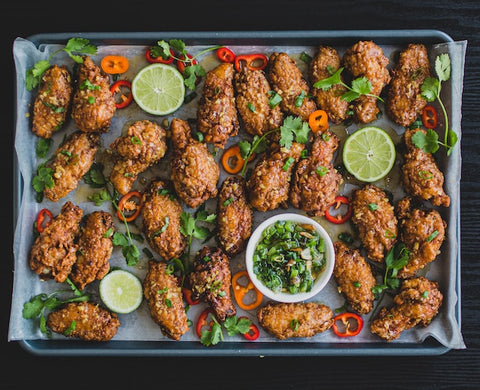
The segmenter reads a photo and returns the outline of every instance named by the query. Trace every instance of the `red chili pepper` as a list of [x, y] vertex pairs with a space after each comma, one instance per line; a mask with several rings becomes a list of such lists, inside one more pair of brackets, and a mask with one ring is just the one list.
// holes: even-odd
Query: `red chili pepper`
[[[260, 334], [259, 328], [254, 324], [252, 322], [249, 328], [249, 331], [243, 334], [243, 337], [248, 340], [251, 341], [253, 341], [259, 338]], [[239, 319], [244, 318], [248, 318], [243, 316], [244, 317], [239, 317]]]
[[193, 58], [193, 56], [187, 53], [187, 55], [188, 61], [182, 53], [179, 57], [180, 61], [179, 59], [176, 64], [178, 70], [183, 74], [186, 67], [193, 65], [197, 65], [198, 64], [197, 60]]
[[194, 300], [192, 298], [192, 291], [189, 289], [185, 287], [183, 287], [182, 290], [183, 295], [188, 304], [192, 306], [192, 305], [196, 305], [200, 303], [201, 302], [200, 299]]
[[[36, 224], [36, 228], [39, 233], [42, 233], [44, 229], [48, 227], [51, 223], [53, 220], [53, 216], [51, 212], [47, 209], [45, 208], [41, 210], [40, 211], [37, 217]], [[48, 217], [48, 220], [45, 220], [45, 217]]]
[[[326, 209], [325, 214], [326, 219], [330, 222], [336, 224], [340, 224], [344, 223], [349, 220], [352, 215], [353, 211], [351, 204], [348, 198], [344, 196], [337, 196], [334, 203], [333, 203]], [[330, 214], [330, 210], [333, 206], [337, 210], [343, 203], [348, 206], [347, 212], [344, 215], [338, 214], [334, 216]]]
[[[119, 109], [124, 108], [131, 104], [131, 103], [133, 99], [133, 95], [131, 91], [132, 87], [132, 83], [126, 80], [119, 80], [113, 84], [110, 88], [111, 93], [115, 96], [117, 93], [121, 94], [120, 96], [122, 100], [119, 103], [115, 103], [116, 108]], [[122, 93], [122, 87], [129, 89], [129, 93], [126, 95]]]
[[[136, 219], [140, 213], [141, 209], [143, 205], [143, 201], [142, 194], [137, 191], [131, 191], [123, 196], [120, 200], [118, 204], [117, 215], [119, 219], [123, 221], [130, 222]], [[138, 204], [131, 200], [131, 198], [138, 198]], [[132, 212], [129, 216], [125, 215], [126, 210], [128, 212]]]
[[[334, 317], [334, 322], [332, 328], [336, 335], [340, 337], [352, 337], [358, 335], [361, 331], [363, 327], [363, 319], [358, 315], [354, 313], [345, 312]], [[338, 328], [337, 321], [341, 321], [345, 327], [343, 331]], [[357, 326], [351, 329], [352, 322], [356, 322]]]
[[214, 315], [214, 313], [212, 309], [211, 308], [207, 308], [201, 312], [197, 320], [196, 327], [196, 332], [198, 337], [201, 338], [202, 334], [203, 327], [204, 327], [208, 326], [211, 330], [211, 324], [207, 320], [209, 314]]
[[235, 61], [235, 57], [236, 57], [233, 51], [226, 47], [222, 47], [218, 49], [217, 49], [216, 53], [217, 57], [220, 61], [228, 63], [232, 63]]
[[251, 70], [260, 70], [264, 69], [267, 65], [268, 59], [265, 55], [260, 53], [244, 55], [237, 55], [234, 62], [235, 68], [238, 72], [241, 70], [241, 62], [245, 62], [247, 67]]
[[437, 117], [437, 113], [435, 109], [432, 105], [426, 105], [422, 113], [422, 121], [424, 126], [428, 129], [433, 129], [437, 127], [437, 122], [438, 124]]
[[175, 54], [171, 48], [170, 51], [170, 57], [166, 58], [165, 60], [162, 56], [154, 57], [152, 53], [152, 49], [150, 46], [150, 48], [146, 50], [145, 55], [146, 60], [150, 63], [158, 63], [169, 64], [173, 63]]

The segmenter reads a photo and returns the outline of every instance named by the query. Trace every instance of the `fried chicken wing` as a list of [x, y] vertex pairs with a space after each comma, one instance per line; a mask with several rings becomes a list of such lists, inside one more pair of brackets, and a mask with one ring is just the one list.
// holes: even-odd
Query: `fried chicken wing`
[[399, 221], [400, 241], [404, 243], [410, 252], [408, 264], [398, 272], [398, 277], [403, 278], [410, 278], [415, 276], [418, 271], [434, 261], [440, 252], [440, 248], [445, 238], [446, 223], [437, 210], [433, 209], [426, 211], [416, 208], [412, 208], [410, 198], [406, 197], [397, 203], [396, 210], [402, 210], [397, 213]]
[[236, 309], [232, 301], [231, 294], [231, 275], [228, 256], [219, 248], [212, 248], [205, 245], [195, 256], [192, 270], [187, 277], [189, 285], [192, 291], [192, 300], [200, 299], [206, 302], [213, 310], [217, 319], [222, 322], [227, 318], [236, 314]]
[[421, 95], [421, 86], [426, 77], [430, 77], [430, 65], [426, 47], [422, 44], [409, 44], [407, 48], [400, 53], [399, 59], [395, 67], [392, 71], [392, 78], [388, 88], [386, 103], [386, 112], [391, 119], [398, 124], [405, 127], [409, 127], [421, 113], [427, 102]]
[[325, 305], [313, 302], [289, 303], [273, 303], [271, 302], [257, 310], [257, 317], [260, 325], [268, 332], [277, 338], [283, 340], [294, 337], [310, 337], [328, 330], [333, 324], [333, 313], [329, 307]]
[[386, 194], [382, 189], [372, 184], [368, 184], [361, 189], [356, 190], [353, 195], [352, 204], [353, 212], [352, 217], [352, 221], [358, 230], [360, 238], [370, 260], [383, 263], [384, 257], [397, 241], [398, 234], [397, 219], [394, 213], [394, 208]]
[[53, 332], [61, 334], [71, 338], [78, 338], [87, 341], [95, 341], [102, 342], [111, 340], [117, 333], [120, 323], [117, 315], [91, 302], [75, 302], [67, 304], [62, 308], [48, 314], [47, 325]]
[[192, 137], [190, 127], [186, 121], [180, 119], [174, 118], [171, 123], [173, 154], [171, 162], [171, 180], [173, 181], [175, 190], [180, 199], [188, 206], [192, 208], [196, 208], [210, 198], [215, 198], [218, 192], [217, 185], [220, 174], [220, 168], [212, 155], [208, 150], [206, 144], [199, 142]]
[[277, 144], [273, 145], [271, 149], [263, 155], [257, 163], [247, 183], [248, 198], [251, 205], [259, 211], [263, 212], [276, 209], [280, 207], [286, 208], [289, 196], [292, 173], [303, 149], [305, 145], [294, 142], [289, 149], [281, 147]]
[[338, 292], [344, 294], [348, 302], [352, 307], [352, 309], [362, 314], [368, 314], [372, 309], [375, 298], [372, 289], [377, 283], [374, 277], [370, 266], [362, 255], [358, 249], [352, 249], [340, 241], [334, 242], [335, 254], [335, 264], [333, 274], [338, 285]]
[[[343, 60], [345, 67], [355, 78], [364, 77], [371, 83], [371, 89], [370, 94], [379, 96], [386, 85], [390, 82], [391, 77], [387, 67], [389, 60], [384, 54], [382, 49], [372, 41], [359, 41], [347, 50], [344, 55]], [[354, 118], [355, 122], [369, 123], [376, 119], [379, 112], [376, 98], [371, 96], [363, 95], [353, 102]]]
[[252, 231], [253, 217], [253, 212], [247, 201], [245, 180], [239, 176], [229, 176], [224, 181], [221, 187], [218, 197], [217, 210], [218, 240], [221, 247], [228, 256], [233, 256], [244, 249]]
[[386, 341], [391, 341], [399, 338], [402, 332], [418, 325], [426, 327], [437, 314], [443, 300], [443, 296], [438, 287], [438, 283], [419, 276], [418, 278], [410, 279], [403, 281], [400, 291], [394, 298], [394, 302], [393, 306], [389, 308], [383, 307], [371, 324], [371, 331]]
[[73, 90], [71, 74], [65, 66], [61, 66], [53, 65], [44, 72], [38, 89], [38, 93], [34, 103], [32, 125], [32, 132], [38, 136], [46, 139], [51, 138], [52, 135], [63, 127], [67, 119], [67, 115], [70, 110], [70, 105], [72, 98]]
[[80, 224], [83, 214], [83, 210], [79, 207], [68, 201], [63, 205], [60, 213], [52, 221], [50, 225], [45, 228], [35, 240], [30, 252], [29, 261], [30, 268], [39, 275], [41, 279], [53, 279], [57, 282], [62, 283], [66, 280], [71, 271], [72, 267], [76, 260], [76, 253], [79, 245], [74, 241], [80, 232]]
[[274, 91], [282, 97], [280, 104], [281, 110], [287, 114], [298, 116], [307, 121], [310, 114], [316, 110], [316, 105], [310, 96], [310, 88], [307, 82], [303, 76], [294, 59], [286, 53], [273, 52], [270, 56], [267, 67], [267, 78]]
[[159, 325], [162, 333], [169, 338], [178, 341], [189, 329], [183, 301], [182, 291], [177, 279], [173, 274], [167, 272], [167, 264], [163, 262], [156, 262], [150, 259], [148, 271], [143, 282], [144, 295], [148, 305], [152, 319]]
[[120, 194], [124, 195], [130, 191], [139, 174], [143, 172], [161, 160], [164, 156], [167, 150], [166, 130], [156, 123], [148, 120], [139, 120], [130, 125], [125, 135], [117, 138], [110, 146], [115, 153], [114, 165], [110, 174], [110, 180]]
[[280, 127], [283, 121], [283, 113], [278, 105], [273, 108], [269, 104], [271, 88], [263, 70], [251, 70], [245, 66], [240, 71], [235, 74], [234, 83], [236, 94], [236, 105], [246, 131], [252, 135], [262, 135], [269, 131]]
[[418, 148], [412, 143], [412, 136], [418, 131], [426, 133], [424, 129], [406, 129], [404, 136], [404, 140], [407, 151], [404, 156], [405, 161], [402, 167], [402, 178], [405, 189], [408, 194], [421, 199], [429, 201], [435, 206], [442, 206], [449, 207], [450, 203], [450, 198], [445, 192], [443, 188], [444, 182], [444, 175], [439, 169], [433, 155]]
[[333, 166], [332, 161], [334, 153], [338, 147], [339, 141], [338, 137], [334, 133], [326, 132], [321, 135], [316, 135], [312, 145], [311, 152], [307, 158], [300, 160], [297, 164], [293, 175], [290, 196], [290, 201], [293, 206], [302, 210], [313, 216], [318, 216], [323, 215], [326, 209], [334, 202], [340, 185], [342, 181], [342, 176], [337, 172]]
[[111, 215], [104, 211], [95, 211], [87, 216], [85, 225], [81, 229], [78, 241], [77, 259], [72, 269], [72, 272], [69, 277], [79, 290], [83, 290], [86, 285], [96, 280], [101, 280], [107, 274], [110, 269], [109, 260], [113, 250], [113, 235], [115, 231], [115, 227]]
[[80, 131], [75, 131], [69, 135], [65, 141], [58, 147], [52, 159], [45, 166], [53, 170], [52, 176], [54, 184], [51, 188], [45, 185], [44, 192], [44, 196], [51, 201], [55, 202], [64, 197], [77, 188], [80, 180], [90, 169], [94, 161], [100, 142], [99, 135], [92, 133], [84, 133]]
[[237, 135], [239, 129], [239, 125], [235, 100], [233, 83], [234, 71], [233, 63], [223, 63], [207, 73], [204, 86], [203, 93], [198, 104], [197, 117], [197, 122], [198, 130], [204, 134], [205, 142], [212, 143], [216, 146], [223, 149], [229, 138]]
[[[330, 121], [337, 124], [341, 122], [347, 118], [348, 106], [348, 102], [340, 97], [348, 91], [345, 87], [339, 84], [335, 84], [329, 89], [325, 91], [319, 88], [312, 88], [312, 93], [315, 98], [318, 107], [326, 112]], [[328, 78], [340, 68], [341, 60], [337, 52], [333, 47], [325, 46], [320, 46], [309, 65], [309, 79], [312, 85], [321, 80]]]
[[92, 61], [90, 57], [85, 56], [82, 63], [79, 67], [77, 85], [74, 92], [72, 108], [72, 117], [77, 127], [82, 131], [99, 133], [104, 132], [108, 132], [111, 122], [111, 120], [115, 113], [116, 109], [114, 97], [110, 90], [110, 83], [109, 76], [103, 73], [101, 69]]
[[143, 195], [143, 205], [142, 209], [143, 227], [144, 234], [149, 244], [156, 252], [160, 254], [165, 261], [169, 261], [173, 258], [178, 257], [182, 254], [186, 246], [186, 238], [181, 234], [180, 229], [181, 222], [180, 218], [182, 211], [181, 203], [174, 197], [173, 185], [169, 182], [164, 181], [157, 179], [153, 179], [146, 189]]

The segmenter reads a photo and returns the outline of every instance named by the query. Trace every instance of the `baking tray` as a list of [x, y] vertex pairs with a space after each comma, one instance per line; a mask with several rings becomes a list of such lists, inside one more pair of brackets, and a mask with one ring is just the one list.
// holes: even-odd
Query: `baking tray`
[[[19, 340], [19, 344], [27, 351], [36, 355], [57, 356], [55, 355], [74, 356], [102, 355], [107, 356], [304, 356], [309, 355], [313, 356], [404, 355], [442, 355], [451, 349], [429, 336], [423, 343], [342, 343], [320, 342], [266, 342], [256, 343], [234, 342], [223, 342], [211, 347], [204, 347], [199, 342], [187, 341], [174, 342], [170, 341], [131, 341], [113, 340], [106, 343], [96, 343], [73, 340]], [[38, 47], [43, 44], [63, 44], [72, 37], [80, 37], [88, 39], [95, 45], [150, 45], [158, 40], [181, 39], [189, 46], [200, 45], [255, 45], [315, 46], [319, 43], [333, 45], [350, 45], [359, 40], [373, 40], [379, 45], [403, 45], [413, 42], [428, 44], [453, 42], [452, 38], [444, 32], [436, 30], [387, 30], [313, 31], [264, 31], [184, 32], [180, 31], [162, 32], [105, 32], [38, 34], [26, 38]], [[456, 266], [456, 285], [457, 301], [455, 305], [455, 316], [460, 328], [461, 323], [460, 276], [460, 225], [458, 220], [456, 234], [458, 246], [455, 262]], [[14, 227], [16, 224], [24, 184], [18, 169], [17, 154], [14, 158], [15, 187], [14, 192]], [[459, 201], [453, 213], [459, 218]]]

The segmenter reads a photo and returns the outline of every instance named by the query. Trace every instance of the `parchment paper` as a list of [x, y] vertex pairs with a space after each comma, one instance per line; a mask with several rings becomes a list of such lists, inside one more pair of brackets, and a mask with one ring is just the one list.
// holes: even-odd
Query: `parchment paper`
[[[41, 292], [49, 293], [58, 290], [69, 290], [69, 286], [51, 281], [43, 281], [28, 267], [28, 256], [33, 241], [32, 226], [40, 209], [48, 207], [55, 216], [60, 212], [61, 207], [68, 199], [84, 209], [84, 215], [101, 208], [114, 213], [108, 202], [99, 208], [86, 198], [95, 191], [82, 181], [78, 189], [56, 203], [45, 200], [40, 204], [36, 202], [31, 181], [38, 165], [44, 161], [36, 158], [35, 149], [37, 138], [31, 131], [31, 113], [36, 91], [28, 92], [25, 88], [25, 72], [41, 59], [45, 59], [62, 45], [44, 45], [38, 48], [31, 42], [22, 38], [16, 38], [13, 49], [17, 81], [17, 108], [15, 149], [18, 160], [18, 174], [23, 184], [14, 241], [15, 269], [8, 340], [30, 340], [48, 338], [39, 331], [38, 321], [22, 319], [23, 304]], [[459, 189], [461, 166], [461, 105], [466, 41], [443, 43], [429, 48], [432, 65], [438, 53], [449, 52], [452, 63], [452, 80], [443, 84], [442, 97], [447, 107], [453, 130], [459, 135], [458, 145], [448, 160], [442, 150], [437, 153], [440, 168], [446, 175], [445, 189], [451, 198], [451, 207], [439, 210], [447, 223], [447, 239], [438, 258], [421, 274], [439, 282], [444, 299], [440, 312], [427, 328], [418, 327], [404, 332], [400, 338], [392, 343], [419, 343], [431, 336], [448, 348], [457, 349], [465, 348], [456, 307], [460, 302], [457, 268], [460, 262]], [[137, 311], [126, 315], [119, 315], [121, 326], [114, 340], [153, 340], [172, 341], [162, 335], [159, 327], [151, 320], [145, 300]], [[149, 119], [161, 124], [165, 118], [152, 116], [141, 111], [134, 102], [127, 109], [117, 110], [108, 133], [102, 134], [101, 149], [105, 150], [126, 128], [134, 120]], [[130, 67], [124, 77], [131, 80], [139, 69], [147, 64], [143, 56], [145, 46], [100, 46], [98, 54], [91, 57], [98, 64], [105, 54], [121, 54], [130, 58]], [[331, 330], [310, 338], [285, 340], [280, 342], [385, 343], [379, 337], [372, 335], [369, 329], [369, 315], [365, 315], [365, 326], [360, 335], [354, 338], [339, 339]], [[306, 73], [306, 66], [298, 57], [304, 51], [314, 56], [315, 47], [294, 46], [278, 47], [229, 46], [237, 53], [244, 53], [284, 51], [295, 57], [302, 71]], [[127, 269], [143, 280], [147, 269], [147, 258], [142, 251], [146, 244], [135, 243], [142, 253], [139, 265], [128, 268], [119, 248], [115, 247], [110, 263], [112, 267]], [[332, 277], [326, 289], [311, 300], [326, 304], [333, 310], [344, 305], [345, 300], [337, 291], [336, 284]], [[142, 190], [147, 180], [154, 176], [169, 178], [169, 151], [161, 162], [141, 175], [133, 187]], [[399, 175], [400, 163], [398, 157], [395, 166], [387, 180], [374, 183], [394, 194], [394, 202], [403, 196]], [[393, 123], [384, 115], [371, 124], [381, 127], [390, 133], [395, 143], [399, 143], [404, 129]], [[175, 118], [187, 119], [196, 117], [198, 97], [165, 119]], [[51, 156], [65, 136], [75, 130], [74, 122], [70, 119], [65, 128], [53, 137], [54, 143], [47, 158]], [[330, 233], [335, 241], [340, 231], [350, 231], [348, 226], [333, 226], [323, 218], [316, 218]], [[358, 127], [353, 124], [347, 127], [334, 125], [331, 129], [343, 140]], [[201, 64], [207, 71], [219, 64], [214, 54], [208, 53], [201, 57]], [[50, 63], [65, 64], [72, 70], [74, 63], [65, 53], [61, 52], [53, 57]], [[231, 260], [232, 274], [244, 267], [244, 251]], [[254, 218], [254, 228], [270, 215], [286, 211], [281, 209], [265, 213], [256, 212]], [[98, 293], [98, 281], [86, 287], [93, 301], [101, 303]], [[205, 304], [191, 306], [187, 314], [194, 324], [198, 313], [205, 308]], [[390, 68], [400, 47], [382, 46], [386, 56], [390, 58]], [[257, 342], [278, 341], [260, 328], [261, 334]], [[238, 136], [229, 140], [227, 146], [249, 137], [242, 129]], [[339, 192], [348, 196], [357, 185], [346, 183]], [[190, 340], [199, 341], [194, 330], [190, 330], [180, 342]], [[245, 315], [256, 323], [255, 312], [244, 312], [238, 308], [237, 316]], [[230, 337], [224, 332], [224, 342], [245, 340], [240, 336]], [[216, 200], [206, 202], [207, 211], [215, 212]], [[194, 239], [191, 257], [203, 244]], [[190, 53], [198, 53], [206, 47], [188, 47]], [[141, 233], [141, 221], [131, 228], [132, 232]], [[100, 150], [96, 161], [100, 161], [106, 156]], [[201, 94], [203, 82], [196, 87], [197, 95]], [[125, 232], [123, 224], [117, 223], [116, 228], [120, 231]], [[54, 339], [67, 339], [62, 335], [52, 334]], [[341, 56], [346, 47], [336, 47]], [[226, 176], [222, 169], [219, 186]], [[381, 306], [390, 304], [388, 298], [381, 302]], [[212, 238], [206, 245], [216, 245]], [[184, 205], [184, 211], [195, 212]], [[216, 157], [218, 162], [221, 155], [220, 150]], [[287, 211], [301, 212], [292, 208]], [[109, 173], [107, 164], [105, 175]]]

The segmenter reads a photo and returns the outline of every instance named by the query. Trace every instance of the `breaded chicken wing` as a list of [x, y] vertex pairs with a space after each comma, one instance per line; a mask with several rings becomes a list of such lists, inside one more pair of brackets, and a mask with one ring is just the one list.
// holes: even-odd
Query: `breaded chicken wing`
[[280, 107], [284, 113], [298, 116], [307, 121], [310, 114], [316, 110], [316, 105], [310, 96], [310, 88], [307, 82], [303, 76], [294, 59], [286, 53], [273, 52], [270, 56], [267, 67], [267, 77], [273, 90], [280, 95], [282, 99], [280, 103]]
[[292, 173], [296, 163], [299, 159], [300, 155], [304, 148], [303, 144], [294, 142], [289, 149], [274, 144], [269, 151], [264, 154], [257, 163], [253, 171], [246, 184], [248, 193], [248, 198], [251, 205], [259, 211], [263, 212], [276, 209], [279, 207], [286, 208], [289, 196]]
[[375, 297], [371, 289], [377, 284], [371, 268], [358, 249], [352, 249], [340, 241], [334, 242], [335, 254], [335, 264], [333, 274], [338, 285], [338, 292], [344, 294], [352, 309], [362, 314], [367, 314], [372, 310]]
[[421, 86], [426, 77], [430, 77], [430, 64], [426, 47], [422, 44], [409, 44], [407, 48], [400, 53], [399, 59], [395, 67], [392, 71], [392, 78], [388, 88], [386, 103], [387, 113], [392, 120], [401, 126], [408, 127], [414, 122], [421, 113], [427, 102], [421, 95]]
[[73, 267], [69, 278], [79, 290], [83, 290], [86, 285], [96, 280], [101, 280], [107, 274], [110, 269], [109, 260], [113, 250], [113, 235], [115, 231], [115, 227], [111, 215], [104, 211], [94, 211], [86, 217], [86, 223], [81, 229], [78, 241], [77, 259]]
[[315, 136], [310, 153], [308, 157], [299, 161], [296, 166], [292, 179], [292, 183], [290, 195], [290, 201], [293, 206], [304, 211], [309, 215], [316, 216], [324, 215], [326, 209], [333, 203], [338, 193], [338, 189], [342, 181], [342, 176], [337, 172], [333, 166], [332, 161], [334, 153], [338, 147], [339, 141], [338, 137], [334, 133], [328, 132], [324, 132], [323, 134]]
[[426, 327], [437, 314], [443, 300], [443, 296], [438, 287], [438, 283], [419, 276], [418, 278], [410, 279], [403, 281], [400, 291], [394, 298], [394, 305], [390, 308], [383, 307], [371, 324], [371, 331], [386, 341], [391, 341], [399, 338], [402, 332], [418, 325]]
[[175, 190], [179, 198], [188, 206], [192, 208], [196, 208], [210, 198], [215, 198], [218, 192], [217, 185], [220, 174], [220, 168], [212, 155], [208, 150], [206, 144], [199, 142], [192, 137], [190, 127], [186, 121], [180, 119], [174, 118], [171, 123], [173, 154], [171, 161], [171, 180], [173, 181]]
[[138, 120], [129, 126], [125, 135], [117, 138], [110, 146], [115, 153], [114, 165], [110, 174], [110, 180], [120, 194], [124, 195], [130, 191], [139, 174], [143, 172], [155, 164], [163, 158], [167, 149], [166, 134], [166, 130], [156, 123], [148, 120]]
[[157, 179], [153, 179], [146, 189], [143, 195], [143, 205], [142, 209], [143, 229], [144, 234], [149, 244], [156, 252], [160, 254], [165, 261], [169, 261], [173, 258], [178, 257], [182, 254], [186, 246], [186, 238], [181, 234], [180, 229], [181, 222], [180, 217], [182, 212], [182, 208], [179, 201], [174, 196], [173, 185], [169, 182]]
[[80, 232], [80, 224], [83, 214], [83, 210], [79, 207], [68, 201], [63, 205], [60, 213], [52, 221], [50, 225], [45, 228], [35, 240], [30, 252], [29, 261], [30, 268], [39, 275], [41, 279], [53, 279], [57, 282], [62, 283], [66, 280], [71, 271], [72, 267], [76, 260], [76, 253], [79, 245], [74, 241]]
[[187, 277], [189, 285], [192, 291], [192, 300], [200, 299], [206, 302], [213, 310], [217, 319], [222, 322], [227, 318], [236, 314], [236, 310], [231, 297], [231, 275], [228, 256], [219, 248], [204, 246], [195, 256], [192, 270]]
[[32, 132], [38, 136], [46, 139], [51, 138], [52, 135], [63, 127], [67, 119], [67, 115], [70, 111], [70, 105], [72, 98], [73, 90], [71, 74], [65, 66], [53, 65], [46, 70], [42, 76], [37, 95], [34, 103], [32, 125]]
[[407, 197], [397, 203], [396, 210], [399, 221], [400, 241], [406, 245], [406, 249], [410, 251], [408, 264], [398, 272], [398, 277], [403, 278], [407, 278], [414, 277], [418, 271], [434, 261], [440, 252], [440, 248], [445, 238], [446, 223], [437, 210], [433, 209], [426, 211], [416, 208], [412, 208], [411, 199]]
[[294, 337], [310, 337], [328, 330], [333, 324], [333, 313], [329, 307], [325, 305], [313, 302], [289, 303], [273, 303], [271, 302], [257, 310], [257, 317], [260, 325], [268, 332], [277, 338], [283, 340]]
[[79, 131], [75, 131], [69, 135], [66, 139], [57, 149], [52, 159], [45, 166], [53, 170], [52, 178], [54, 183], [52, 187], [45, 186], [44, 191], [44, 196], [51, 201], [55, 202], [64, 197], [77, 188], [79, 182], [82, 178], [90, 169], [94, 161], [100, 143], [99, 134], [85, 133]]
[[224, 181], [221, 187], [218, 197], [217, 210], [218, 240], [221, 247], [228, 256], [233, 256], [240, 252], [244, 249], [252, 231], [253, 217], [253, 212], [247, 201], [245, 180], [239, 176], [229, 176]]
[[71, 338], [78, 338], [87, 341], [95, 341], [102, 342], [111, 340], [117, 333], [120, 323], [117, 315], [91, 302], [73, 302], [67, 304], [62, 308], [48, 314], [47, 325], [53, 332], [61, 334]]
[[85, 56], [82, 63], [79, 67], [77, 85], [74, 93], [72, 107], [72, 117], [77, 127], [82, 131], [99, 133], [104, 132], [108, 132], [111, 122], [111, 120], [115, 113], [116, 109], [114, 97], [110, 90], [110, 83], [109, 76], [103, 73], [101, 69], [92, 61], [90, 57]]
[[[348, 106], [348, 102], [340, 97], [348, 91], [345, 87], [339, 84], [332, 85], [332, 87], [325, 91], [319, 88], [312, 88], [312, 93], [316, 100], [317, 107], [325, 111], [330, 121], [337, 124], [343, 121], [347, 118]], [[337, 52], [333, 47], [325, 46], [320, 46], [309, 65], [309, 79], [312, 85], [321, 80], [328, 78], [340, 68], [341, 60]]]
[[404, 136], [404, 140], [407, 151], [404, 157], [405, 161], [402, 167], [402, 176], [403, 184], [407, 193], [418, 198], [429, 201], [435, 206], [443, 206], [448, 207], [450, 204], [450, 198], [445, 192], [443, 188], [444, 182], [444, 175], [439, 169], [433, 155], [424, 151], [413, 144], [411, 139], [414, 134], [418, 131], [426, 133], [424, 129], [406, 129]]
[[198, 104], [197, 117], [197, 127], [200, 132], [204, 134], [205, 142], [212, 143], [216, 146], [223, 149], [229, 138], [238, 135], [239, 126], [233, 86], [234, 68], [232, 63], [223, 63], [207, 73], [204, 86], [203, 93]]
[[167, 272], [167, 264], [163, 262], [156, 262], [150, 259], [148, 271], [143, 282], [144, 295], [148, 305], [152, 319], [159, 325], [162, 333], [169, 338], [178, 341], [189, 329], [183, 301], [183, 295], [177, 279], [173, 274]]
[[240, 71], [235, 74], [234, 83], [236, 94], [236, 105], [246, 131], [252, 135], [262, 135], [269, 131], [277, 128], [282, 125], [284, 115], [278, 105], [273, 108], [269, 104], [271, 88], [263, 70], [251, 70], [245, 66]]
[[353, 195], [352, 204], [353, 212], [352, 217], [352, 221], [358, 230], [360, 238], [370, 260], [383, 263], [384, 257], [397, 241], [398, 234], [397, 219], [394, 213], [394, 208], [386, 194], [382, 189], [372, 184], [367, 184], [366, 186], [355, 191]]
[[[355, 78], [364, 77], [370, 81], [372, 87], [370, 93], [379, 97], [384, 87], [390, 82], [391, 77], [387, 68], [389, 60], [384, 54], [382, 49], [372, 41], [359, 41], [347, 50], [344, 55], [343, 60], [345, 67]], [[379, 111], [376, 98], [371, 96], [363, 95], [353, 101], [354, 118], [355, 122], [368, 123], [376, 119]]]

